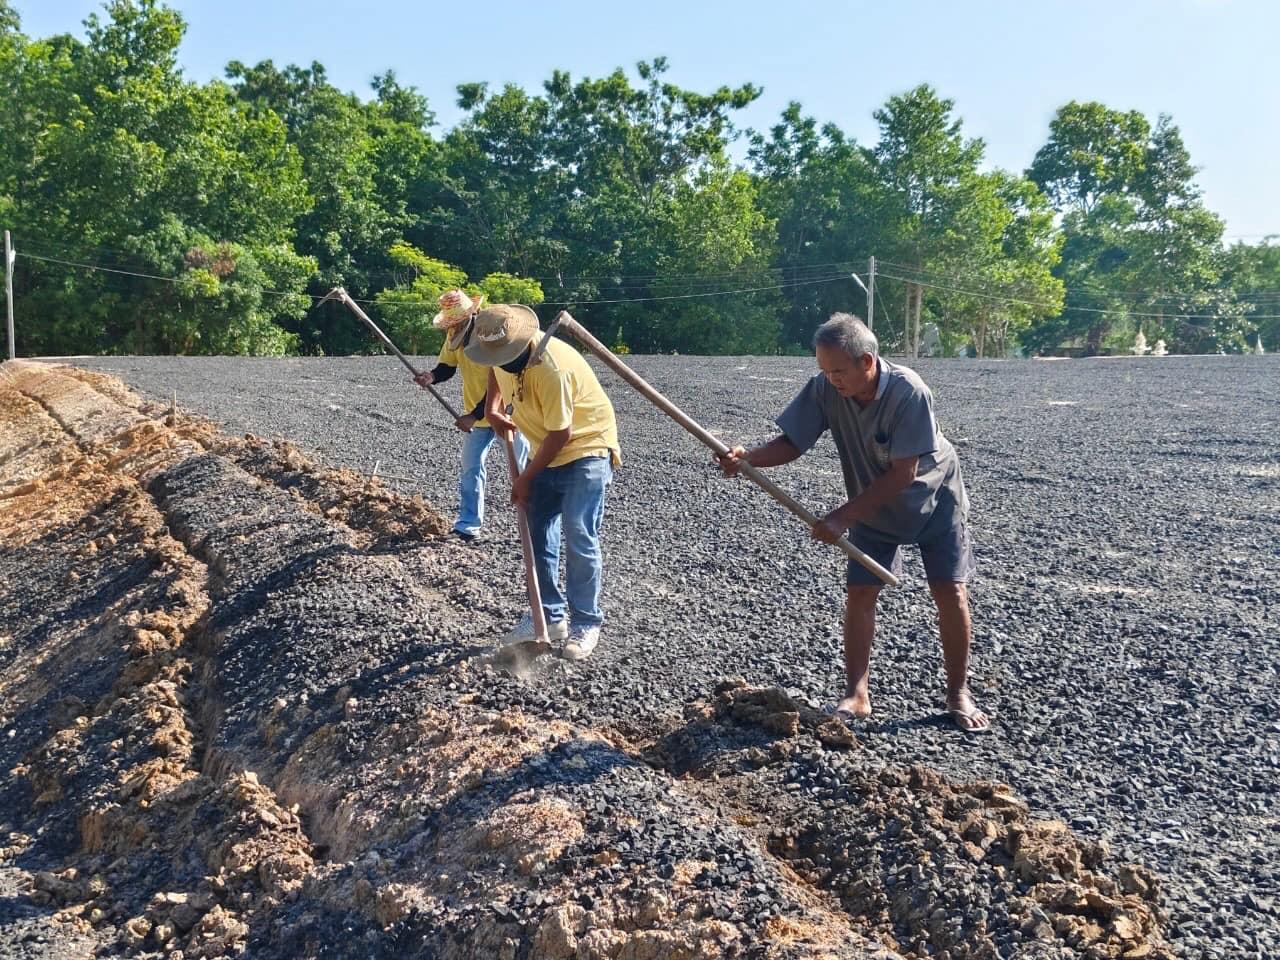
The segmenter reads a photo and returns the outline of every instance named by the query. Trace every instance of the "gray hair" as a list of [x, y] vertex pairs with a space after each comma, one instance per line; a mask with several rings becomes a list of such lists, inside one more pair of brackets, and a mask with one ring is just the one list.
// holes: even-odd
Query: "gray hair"
[[856, 316], [849, 313], [838, 312], [831, 315], [827, 321], [820, 325], [814, 335], [813, 344], [815, 350], [820, 346], [836, 347], [844, 351], [851, 359], [856, 360], [867, 354], [878, 356], [878, 341], [872, 331]]

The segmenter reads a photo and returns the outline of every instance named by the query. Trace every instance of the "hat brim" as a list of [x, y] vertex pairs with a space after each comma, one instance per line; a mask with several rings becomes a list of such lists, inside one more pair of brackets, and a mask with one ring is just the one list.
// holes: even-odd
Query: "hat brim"
[[512, 362], [528, 349], [536, 338], [536, 334], [528, 339], [515, 339], [502, 344], [487, 344], [473, 339], [464, 349], [464, 353], [467, 358], [478, 364], [485, 366], [499, 367]]
[[455, 350], [464, 346], [467, 337], [474, 323], [474, 316], [469, 316], [463, 323], [459, 324], [448, 332], [446, 339], [449, 349]]
[[540, 325], [535, 311], [526, 305], [520, 304], [509, 304], [508, 308], [517, 310], [525, 315], [527, 322], [526, 330], [503, 342], [487, 342], [473, 335], [464, 350], [464, 355], [477, 364], [495, 367], [510, 363], [518, 358], [539, 337]]
[[448, 316], [447, 311], [439, 311], [432, 320], [432, 326], [437, 329], [445, 329], [453, 327], [465, 322], [472, 317], [484, 307], [486, 298], [484, 294], [480, 294], [463, 316], [459, 319], [455, 320]]

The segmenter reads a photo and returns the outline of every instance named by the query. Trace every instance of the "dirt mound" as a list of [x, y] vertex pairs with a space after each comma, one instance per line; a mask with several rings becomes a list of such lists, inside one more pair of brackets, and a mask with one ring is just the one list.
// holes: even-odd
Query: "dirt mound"
[[548, 714], [484, 708], [479, 692], [515, 682], [493, 668], [488, 641], [504, 612], [480, 602], [429, 504], [395, 495], [353, 472], [322, 470], [289, 444], [223, 437], [209, 423], [145, 403], [112, 380], [43, 364], [6, 364], [0, 386], [0, 750], [8, 773], [0, 788], [0, 817], [10, 836], [0, 866], [23, 877], [26, 907], [52, 913], [71, 936], [96, 938], [103, 954], [165, 952], [170, 956], [391, 956], [547, 958], [1005, 956], [1163, 957], [1155, 879], [1136, 866], [1108, 870], [1106, 849], [1039, 820], [998, 784], [951, 784], [926, 769], [863, 771], [854, 733], [785, 693], [729, 682], [687, 712], [687, 724], [645, 747]]
[[[736, 807], [740, 821], [751, 822], [768, 848], [810, 884], [837, 896], [844, 909], [882, 933], [893, 948], [918, 955], [941, 951], [954, 958], [1052, 955], [1064, 945], [1088, 957], [1167, 956], [1159, 941], [1159, 881], [1136, 865], [1109, 866], [1106, 844], [1079, 839], [1061, 822], [1036, 820], [1006, 785], [986, 782], [954, 783], [923, 767], [864, 769], [855, 754], [830, 752], [833, 721], [780, 691], [750, 688], [741, 679], [723, 682], [712, 701], [689, 708], [690, 723], [662, 740], [650, 750], [656, 761], [701, 783], [715, 801]], [[770, 741], [761, 743], [751, 730], [769, 733]]]

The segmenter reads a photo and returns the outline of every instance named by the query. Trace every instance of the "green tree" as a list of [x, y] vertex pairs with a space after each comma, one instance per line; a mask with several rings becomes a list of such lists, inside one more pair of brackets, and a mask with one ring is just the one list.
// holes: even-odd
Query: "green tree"
[[1240, 349], [1243, 308], [1218, 283], [1222, 222], [1204, 207], [1194, 180], [1195, 170], [1177, 127], [1163, 115], [1153, 127], [1141, 113], [1114, 111], [1101, 104], [1071, 102], [1060, 109], [1050, 125], [1050, 138], [1037, 154], [1027, 174], [1056, 202], [1065, 238], [1058, 274], [1068, 290], [1064, 314], [1037, 324], [1026, 337], [1035, 349], [1049, 349], [1070, 338], [1082, 340], [1087, 354], [1128, 344], [1139, 329], [1151, 340], [1166, 338], [1176, 350]]
[[[876, 114], [881, 136], [874, 148], [859, 147], [832, 124], [821, 128], [791, 103], [767, 136], [754, 135], [752, 153], [764, 211], [778, 222], [779, 276], [789, 285], [785, 295], [789, 303], [783, 337], [788, 346], [807, 347], [813, 327], [833, 311], [866, 301], [848, 271], [862, 272], [868, 257], [875, 254], [883, 268], [874, 325], [885, 349], [917, 350], [925, 311], [940, 325], [945, 341], [953, 344], [970, 337], [981, 354], [990, 346], [1003, 354], [1033, 317], [1056, 312], [1062, 285], [1050, 275], [1059, 254], [1059, 240], [1047, 201], [1031, 182], [1001, 171], [981, 173], [982, 141], [965, 139], [951, 103], [925, 85], [890, 99]], [[902, 318], [900, 325], [885, 323], [889, 316]]]
[[1144, 166], [1150, 125], [1139, 111], [1114, 111], [1097, 102], [1083, 103], [1072, 101], [1059, 109], [1051, 122], [1049, 140], [1037, 153], [1027, 174], [1049, 197], [1054, 206], [1064, 214], [1073, 212], [1088, 214], [1104, 199], [1128, 194]]
[[380, 314], [384, 318], [388, 335], [406, 352], [417, 355], [435, 352], [442, 342], [442, 333], [432, 326], [432, 319], [438, 311], [438, 298], [447, 290], [466, 287], [467, 279], [465, 272], [442, 261], [430, 257], [408, 244], [396, 243], [390, 249], [390, 259], [409, 272], [411, 279], [406, 283], [381, 290], [374, 301]]
[[1244, 348], [1243, 306], [1220, 285], [1222, 220], [1202, 205], [1201, 192], [1193, 180], [1196, 172], [1178, 129], [1167, 116], [1160, 117], [1149, 139], [1143, 166], [1136, 178], [1137, 222], [1131, 241], [1133, 252], [1131, 286], [1144, 313], [1157, 315], [1138, 318], [1135, 327], [1143, 330], [1148, 340], [1165, 339], [1182, 352], [1203, 352], [1214, 349], [1238, 351]]
[[967, 178], [965, 199], [953, 228], [962, 232], [964, 244], [952, 247], [934, 268], [963, 279], [946, 284], [952, 288], [929, 291], [944, 322], [940, 324], [943, 334], [956, 340], [962, 333], [970, 339], [977, 357], [1004, 356], [1036, 319], [1059, 314], [1063, 301], [1063, 283], [1051, 272], [1060, 259], [1061, 236], [1053, 224], [1053, 212], [1046, 197], [1027, 179], [999, 171]]
[[390, 249], [390, 258], [409, 275], [408, 281], [378, 292], [375, 302], [379, 312], [386, 322], [388, 334], [411, 354], [426, 354], [438, 351], [444, 335], [432, 325], [441, 294], [452, 289], [464, 289], [474, 300], [483, 293], [489, 303], [522, 303], [533, 307], [543, 301], [542, 289], [536, 281], [500, 272], [491, 273], [477, 284], [469, 284], [465, 271], [425, 254], [408, 243], [399, 242]]
[[[224, 329], [244, 331], [221, 339], [242, 349], [274, 351], [289, 343], [261, 325], [292, 322], [299, 314], [295, 293], [315, 267], [289, 249], [293, 223], [306, 207], [299, 156], [285, 141], [283, 124], [274, 116], [254, 116], [234, 103], [223, 84], [195, 85], [180, 78], [175, 55], [184, 27], [179, 14], [151, 0], [116, 0], [105, 7], [106, 19], [90, 15], [84, 43], [67, 36], [29, 43], [6, 31], [4, 49], [17, 61], [13, 76], [25, 107], [14, 121], [29, 144], [18, 160], [10, 206], [20, 248], [39, 253], [42, 238], [55, 238], [57, 259], [78, 262], [109, 260], [117, 272], [94, 272], [49, 261], [24, 261], [22, 298], [28, 309], [43, 320], [26, 338], [27, 349], [51, 352], [115, 349], [154, 350], [176, 343], [206, 343], [217, 337], [189, 338], [175, 332], [186, 320], [147, 309], [168, 302], [177, 288], [203, 298], [211, 289], [208, 276], [188, 267], [190, 251], [225, 245], [237, 267], [217, 280], [227, 310]], [[273, 287], [285, 296], [265, 296], [266, 285], [277, 281], [295, 286]], [[177, 279], [176, 286], [138, 274]]]
[[1280, 345], [1280, 298], [1276, 295], [1280, 288], [1280, 238], [1270, 236], [1255, 244], [1236, 243], [1225, 250], [1222, 256], [1222, 272], [1220, 282], [1224, 289], [1243, 306], [1244, 312], [1241, 320], [1242, 334], [1246, 348], [1255, 347], [1260, 338], [1267, 350], [1275, 351]]
[[[952, 116], [954, 101], [941, 98], [929, 85], [921, 85], [902, 95], [893, 96], [873, 114], [879, 125], [879, 139], [872, 153], [876, 175], [887, 194], [885, 241], [890, 259], [898, 261], [907, 271], [922, 272], [933, 263], [945, 263], [958, 257], [972, 240], [962, 221], [968, 204], [978, 201], [981, 190], [977, 177], [985, 146], [980, 139], [964, 139], [961, 122]], [[904, 339], [907, 352], [913, 356], [919, 352], [925, 291], [923, 283], [907, 278], [904, 311]]]
[[557, 212], [563, 205], [566, 192], [563, 177], [546, 156], [548, 140], [547, 103], [511, 84], [491, 97], [483, 83], [459, 86], [459, 105], [470, 114], [446, 139], [443, 149], [443, 174], [436, 189], [418, 200], [433, 205], [439, 249], [449, 249], [451, 258], [475, 274], [507, 270], [526, 275], [546, 271], [553, 273], [562, 266], [564, 247], [555, 239]]
[[485, 295], [488, 303], [515, 303], [534, 306], [542, 303], [545, 299], [541, 284], [536, 280], [520, 277], [504, 272], [495, 272], [487, 275], [477, 284], [479, 291]]
[[[374, 79], [375, 100], [367, 103], [330, 85], [324, 67], [314, 61], [307, 69], [291, 65], [279, 70], [269, 59], [251, 67], [233, 60], [226, 71], [238, 99], [258, 114], [284, 118], [289, 142], [303, 158], [302, 176], [313, 203], [296, 224], [296, 247], [316, 260], [318, 268], [311, 290], [319, 295], [340, 284], [357, 299], [369, 298], [395, 281], [396, 264], [387, 253], [398, 240], [421, 229], [421, 218], [409, 209], [415, 184], [435, 177], [440, 154], [427, 129], [434, 120], [425, 97], [399, 84], [390, 70]], [[304, 352], [347, 353], [369, 348], [369, 333], [337, 311], [323, 310], [313, 312], [297, 330]]]
[[[691, 180], [678, 182], [671, 197], [662, 203], [659, 217], [669, 241], [657, 255], [657, 275], [649, 290], [659, 299], [634, 318], [629, 331], [623, 327], [629, 348], [661, 352], [676, 350], [695, 353], [760, 354], [775, 352], [779, 341], [779, 297], [767, 291], [722, 298], [705, 289], [690, 289], [689, 275], [708, 274], [717, 279], [712, 285], [749, 288], [769, 285], [768, 267], [773, 253], [774, 226], [758, 208], [755, 184], [745, 172], [733, 170], [722, 157], [700, 170]], [[729, 307], [718, 301], [731, 299]]]
[[[819, 128], [815, 120], [804, 116], [799, 104], [792, 102], [767, 135], [753, 134], [751, 154], [762, 212], [776, 224], [776, 274], [785, 304], [779, 340], [785, 351], [807, 351], [814, 328], [835, 310], [846, 310], [862, 296], [848, 271], [863, 272], [867, 257], [887, 249], [881, 227], [887, 222], [888, 193], [879, 182], [869, 151], [859, 147], [832, 123]], [[877, 330], [888, 349], [891, 333], [882, 326]], [[876, 313], [884, 316], [884, 302]]]
[[[602, 78], [576, 80], [557, 70], [537, 96], [510, 85], [493, 95], [482, 82], [459, 86], [459, 103], [469, 114], [444, 141], [445, 173], [434, 196], [438, 246], [472, 275], [498, 270], [547, 279], [559, 300], [571, 301], [580, 320], [619, 332], [624, 343], [658, 349], [669, 342], [667, 301], [651, 301], [659, 286], [670, 296], [681, 272], [709, 273], [706, 263], [682, 272], [675, 267], [685, 257], [670, 220], [688, 210], [705, 170], [723, 170], [725, 149], [734, 132], [729, 116], [760, 94], [750, 85], [702, 94], [664, 82], [666, 63], [661, 59], [636, 65], [637, 85], [620, 69]], [[747, 221], [725, 229], [725, 244], [714, 260], [730, 273], [753, 271], [758, 265], [731, 238], [756, 231], [758, 210], [732, 205]], [[735, 325], [753, 308], [750, 301], [728, 297], [709, 303], [720, 324]], [[736, 248], [744, 259], [730, 262], [719, 254]], [[685, 294], [705, 286], [679, 284]]]
[[[0, 114], [0, 221], [7, 224], [12, 222], [18, 193], [24, 178], [23, 173], [30, 167], [35, 139], [35, 131], [30, 109], [9, 109]], [[31, 101], [35, 92], [31, 81], [32, 67], [29, 41], [21, 32], [21, 20], [6, 0], [0, 0], [0, 97], [13, 106], [24, 105]]]
[[137, 312], [152, 319], [124, 340], [132, 352], [226, 355], [281, 355], [296, 351], [297, 336], [287, 332], [278, 323], [283, 316], [296, 321], [307, 311], [312, 300], [302, 293], [283, 295], [273, 291], [302, 288], [314, 272], [315, 263], [294, 253], [287, 245], [257, 247], [252, 250], [234, 242], [216, 242], [206, 236], [194, 235], [172, 218], [147, 238], [154, 248], [149, 254], [156, 260], [181, 259], [177, 284], [153, 284], [137, 301]]

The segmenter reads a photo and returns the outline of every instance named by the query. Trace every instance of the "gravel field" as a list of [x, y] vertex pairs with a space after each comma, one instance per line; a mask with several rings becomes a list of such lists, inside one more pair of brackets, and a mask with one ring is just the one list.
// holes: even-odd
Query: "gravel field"
[[[1165, 876], [1172, 940], [1185, 956], [1280, 956], [1280, 834], [1276, 782], [1280, 766], [1280, 715], [1274, 699], [1280, 672], [1280, 361], [1270, 356], [1005, 363], [919, 361], [945, 432], [958, 447], [970, 491], [980, 571], [974, 587], [976, 695], [996, 719], [994, 736], [967, 739], [941, 720], [940, 655], [917, 558], [908, 556], [908, 580], [883, 596], [872, 692], [878, 716], [863, 733], [865, 763], [921, 763], [961, 779], [992, 778], [1010, 783], [1040, 814], [1064, 818], [1083, 835], [1107, 840], [1119, 857], [1147, 864]], [[783, 688], [821, 708], [838, 695], [841, 562], [833, 551], [808, 544], [800, 524], [746, 482], [723, 482], [700, 446], [607, 371], [600, 375], [618, 410], [624, 458], [606, 512], [605, 636], [595, 657], [581, 665], [547, 662], [524, 684], [497, 685], [488, 695], [493, 706], [514, 703], [576, 723], [606, 724], [637, 739], [667, 734], [681, 723], [681, 710], [729, 675]], [[284, 359], [105, 358], [75, 363], [119, 376], [136, 389], [222, 423], [229, 432], [291, 439], [328, 465], [378, 472], [405, 492], [420, 492], [446, 515], [454, 510], [459, 437], [428, 395], [413, 388], [394, 359]], [[727, 442], [767, 439], [773, 418], [814, 368], [808, 359], [635, 357], [634, 368]], [[457, 561], [493, 593], [477, 598], [487, 632], [497, 615], [518, 613], [523, 589], [501, 461], [494, 452], [487, 537]], [[826, 440], [812, 455], [774, 473], [779, 482], [816, 509], [842, 500], [835, 450]]]

